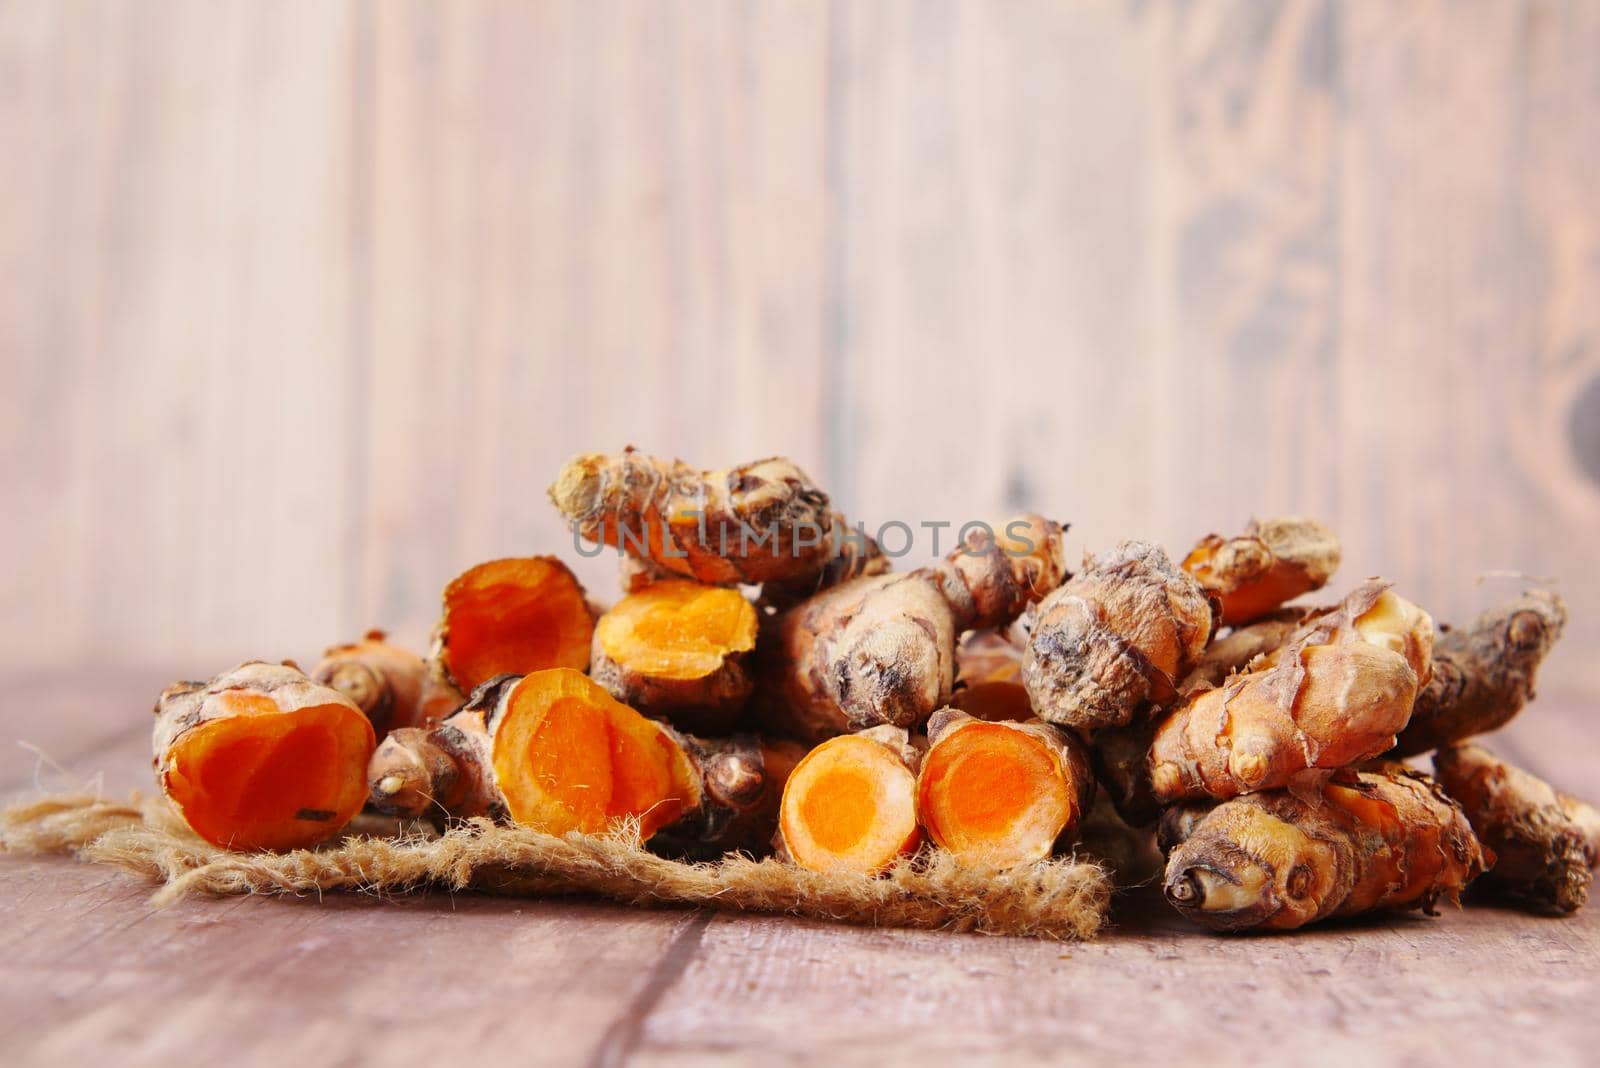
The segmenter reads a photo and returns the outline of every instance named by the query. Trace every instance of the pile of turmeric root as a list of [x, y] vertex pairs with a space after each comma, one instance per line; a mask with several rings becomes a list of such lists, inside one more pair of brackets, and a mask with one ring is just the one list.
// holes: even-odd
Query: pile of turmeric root
[[[1337, 538], [1318, 521], [1292, 517], [1253, 522], [1239, 537], [1206, 536], [1178, 563], [1150, 542], [1127, 541], [1066, 570], [1062, 526], [1033, 513], [970, 527], [938, 564], [902, 572], [796, 465], [779, 458], [709, 472], [629, 451], [570, 460], [549, 495], [579, 539], [618, 550], [623, 596], [602, 608], [556, 556], [504, 559], [476, 565], [448, 584], [428, 656], [394, 647], [380, 631], [333, 649], [307, 673], [292, 663], [248, 662], [207, 682], [174, 684], [156, 704], [155, 770], [164, 793], [196, 834], [235, 850], [292, 850], [330, 839], [362, 811], [439, 824], [482, 817], [551, 833], [635, 832], [651, 849], [694, 860], [738, 850], [868, 879], [928, 848], [995, 874], [1079, 847], [1086, 831], [1160, 843], [1166, 900], [1212, 930], [1288, 929], [1332, 917], [1457, 901], [1470, 883], [1539, 912], [1566, 914], [1584, 905], [1600, 846], [1600, 813], [1468, 740], [1503, 725], [1532, 698], [1536, 671], [1566, 622], [1560, 597], [1533, 589], [1464, 628], [1444, 628], [1379, 578], [1362, 582], [1335, 604], [1288, 606], [1327, 584], [1341, 559]], [[1432, 752], [1432, 775], [1402, 761]]]

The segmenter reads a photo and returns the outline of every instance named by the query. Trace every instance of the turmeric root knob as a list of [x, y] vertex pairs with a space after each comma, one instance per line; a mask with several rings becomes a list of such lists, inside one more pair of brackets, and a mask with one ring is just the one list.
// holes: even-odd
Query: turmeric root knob
[[592, 677], [622, 702], [647, 715], [666, 718], [684, 728], [715, 733], [728, 730], [754, 687], [745, 663], [756, 642], [758, 620], [754, 606], [736, 590], [671, 578], [651, 585], [624, 598], [601, 617], [596, 626], [591, 655]]
[[567, 566], [553, 556], [492, 560], [469, 569], [445, 587], [442, 616], [434, 637], [433, 659], [457, 690], [467, 694], [489, 679], [504, 673], [524, 674], [558, 666], [583, 671], [588, 665], [594, 621], [582, 587]]
[[1074, 833], [1092, 800], [1095, 784], [1082, 743], [1066, 732], [1037, 720], [1028, 723], [980, 721], [953, 708], [937, 712], [929, 723], [929, 748], [922, 760], [917, 780], [917, 816], [933, 843], [965, 861], [1002, 869], [1040, 860], [1052, 854], [1058, 841]]
[[736, 849], [755, 855], [769, 851], [777, 828], [779, 808], [787, 780], [805, 754], [804, 747], [795, 742], [758, 738], [752, 735], [737, 735], [723, 739], [700, 739], [681, 734], [675, 736], [693, 762], [701, 785], [699, 803], [657, 837], [674, 852], [692, 857], [715, 856]]
[[619, 455], [587, 454], [575, 457], [562, 468], [548, 493], [553, 503], [581, 537], [628, 551], [678, 575], [714, 585], [753, 584], [818, 573], [835, 554], [838, 536], [827, 496], [791, 461], [776, 457], [721, 470], [699, 471], [679, 461], [650, 458], [630, 447]]
[[1230, 679], [1221, 688], [1199, 691], [1158, 724], [1150, 750], [1150, 785], [1160, 803], [1207, 796], [1219, 799], [1288, 785], [1304, 771], [1340, 769], [1386, 751], [1408, 720], [1417, 691], [1431, 661], [1432, 622], [1425, 612], [1389, 591], [1385, 582], [1372, 580], [1357, 589], [1335, 610], [1314, 617], [1284, 645], [1263, 657], [1256, 669]]
[[1438, 899], [1454, 900], [1485, 867], [1485, 857], [1462, 811], [1419, 773], [1357, 774], [1351, 783], [1328, 783], [1319, 798], [1303, 800], [1286, 791], [1250, 794], [1205, 810], [1181, 805], [1164, 816], [1163, 841], [1173, 845], [1166, 869], [1164, 890], [1167, 900], [1190, 919], [1213, 930], [1290, 929], [1331, 917], [1352, 915], [1378, 909], [1419, 908], [1430, 912]]
[[903, 731], [884, 726], [827, 740], [806, 755], [790, 775], [781, 800], [779, 827], [783, 850], [794, 863], [813, 871], [851, 871], [869, 875], [878, 874], [917, 848], [921, 838], [916, 816], [914, 758]]
[[374, 745], [373, 727], [358, 707], [341, 693], [314, 682], [292, 666], [247, 662], [205, 683], [177, 683], [162, 694], [155, 710], [154, 748], [156, 775], [163, 791], [192, 830], [211, 843], [224, 848], [286, 850], [311, 846], [337, 833], [360, 809], [365, 795], [363, 774]]
[[1014, 519], [1002, 529], [1031, 533], [1027, 544], [968, 541], [935, 567], [859, 579], [824, 591], [775, 618], [763, 639], [761, 673], [766, 678], [764, 716], [775, 733], [813, 740], [880, 724], [918, 728], [935, 710], [950, 704], [956, 643], [961, 632], [977, 625], [1003, 625], [1059, 576], [1060, 525], [1027, 514]]
[[1484, 883], [1537, 912], [1566, 915], [1582, 907], [1588, 899], [1592, 863], [1583, 829], [1571, 819], [1560, 795], [1546, 782], [1498, 759], [1480, 746], [1464, 745], [1438, 750], [1432, 761], [1440, 785], [1464, 810], [1479, 838], [1497, 857]]
[[833, 527], [839, 534], [834, 554], [818, 572], [779, 580], [769, 580], [761, 585], [760, 603], [781, 612], [822, 591], [859, 578], [889, 573], [893, 562], [882, 550], [878, 543], [859, 524], [852, 527], [841, 514], [833, 513], [832, 518]]
[[1585, 856], [1592, 869], [1600, 865], [1600, 808], [1566, 793], [1558, 791], [1558, 798], [1565, 814], [1582, 838]]
[[1419, 694], [1410, 723], [1399, 738], [1393, 755], [1400, 757], [1411, 756], [1505, 726], [1532, 697], [1538, 668], [1563, 631], [1567, 616], [1564, 599], [1551, 591], [1533, 590], [1484, 613], [1472, 626], [1448, 630], [1438, 642], [1431, 663], [1432, 677]]
[[957, 548], [937, 566], [945, 580], [946, 596], [954, 606], [959, 630], [1006, 626], [1030, 605], [1036, 603], [1060, 585], [1066, 574], [1061, 524], [1033, 513], [1023, 513], [1007, 521], [999, 530], [976, 525]]
[[1342, 551], [1333, 531], [1314, 519], [1293, 516], [1251, 521], [1244, 535], [1226, 540], [1217, 534], [1208, 535], [1186, 556], [1182, 565], [1208, 593], [1218, 596], [1221, 605], [1220, 622], [1226, 625], [1244, 624], [1267, 614], [1288, 600], [1324, 586], [1338, 566]]
[[1129, 541], [1098, 557], [1087, 557], [1084, 569], [1038, 603], [1033, 613], [1030, 639], [1021, 674], [1036, 713], [1046, 721], [1085, 730], [1128, 725], [1146, 703], [1168, 701], [1206, 646], [1212, 631], [1211, 609], [1204, 593], [1189, 575], [1175, 567], [1160, 548], [1148, 542]]
[[389, 643], [383, 630], [371, 630], [358, 642], [329, 648], [310, 674], [313, 679], [345, 694], [368, 716], [380, 737], [392, 729], [430, 725], [443, 719], [460, 706], [464, 698], [452, 686], [430, 673], [423, 658]]
[[1253, 660], [1278, 648], [1311, 617], [1313, 611], [1289, 608], [1280, 610], [1249, 624], [1235, 627], [1225, 636], [1212, 641], [1179, 687], [1180, 693], [1189, 694], [1201, 689], [1219, 687], [1228, 677], [1248, 667]]

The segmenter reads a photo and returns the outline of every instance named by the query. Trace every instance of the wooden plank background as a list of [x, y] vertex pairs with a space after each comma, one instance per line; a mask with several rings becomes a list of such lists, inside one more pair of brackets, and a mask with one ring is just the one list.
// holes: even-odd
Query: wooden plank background
[[[1305, 509], [1333, 520], [1347, 542], [1346, 580], [1383, 572], [1445, 619], [1465, 617], [1515, 584], [1478, 575], [1508, 571], [1558, 578], [1575, 614], [1545, 686], [1600, 694], [1600, 592], [1592, 573], [1600, 523], [1600, 10], [1594, 2], [801, 3], [294, 3], [14, 0], [0, 4], [0, 412], [5, 573], [0, 642], [13, 675], [92, 661], [208, 673], [244, 656], [303, 656], [379, 622], [420, 643], [443, 581], [480, 557], [571, 548], [543, 493], [566, 454], [633, 443], [714, 465], [778, 451], [795, 457], [868, 523], [981, 517], [1026, 504], [1073, 522], [1073, 552], [1138, 534], [1177, 548], [1259, 513]], [[608, 595], [610, 565], [594, 560], [581, 573]]]

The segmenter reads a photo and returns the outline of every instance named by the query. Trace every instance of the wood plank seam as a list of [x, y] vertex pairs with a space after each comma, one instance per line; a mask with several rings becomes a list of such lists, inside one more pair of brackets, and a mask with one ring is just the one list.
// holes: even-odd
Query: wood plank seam
[[608, 1028], [588, 1062], [589, 1068], [609, 1068], [625, 1064], [638, 1045], [649, 1016], [668, 991], [683, 975], [698, 953], [706, 930], [715, 914], [703, 909], [688, 922], [675, 938], [652, 970], [645, 984], [627, 1004]]

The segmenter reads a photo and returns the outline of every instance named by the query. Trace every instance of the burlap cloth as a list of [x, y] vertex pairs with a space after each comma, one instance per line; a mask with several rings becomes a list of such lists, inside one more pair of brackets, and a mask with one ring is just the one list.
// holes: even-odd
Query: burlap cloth
[[441, 833], [423, 830], [396, 834], [392, 823], [358, 821], [342, 839], [316, 849], [281, 853], [242, 853], [215, 848], [190, 832], [162, 798], [132, 798], [124, 804], [86, 794], [55, 794], [15, 805], [0, 815], [0, 847], [15, 854], [65, 854], [138, 873], [162, 884], [152, 903], [161, 907], [189, 894], [283, 893], [299, 895], [335, 890], [401, 893], [429, 887], [531, 896], [590, 894], [634, 905], [670, 904], [804, 916], [853, 924], [963, 931], [1060, 939], [1088, 939], [1106, 922], [1112, 879], [1100, 865], [1085, 859], [1061, 858], [1003, 872], [964, 867], [938, 851], [925, 851], [878, 878], [808, 871], [775, 859], [757, 861], [736, 854], [714, 862], [688, 863], [661, 857], [641, 847], [628, 828], [600, 837], [572, 834], [562, 837], [476, 820]]

